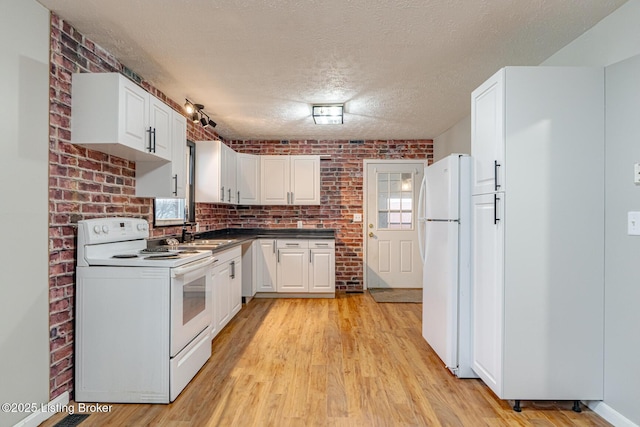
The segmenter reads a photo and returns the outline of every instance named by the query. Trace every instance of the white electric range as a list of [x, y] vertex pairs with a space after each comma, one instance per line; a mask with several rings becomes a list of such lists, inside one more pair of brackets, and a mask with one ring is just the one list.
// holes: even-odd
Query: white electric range
[[78, 222], [76, 312], [75, 400], [81, 402], [159, 403], [172, 402], [211, 356], [209, 333], [211, 322], [211, 267], [214, 260], [210, 251], [199, 250], [151, 252], [147, 250], [149, 227], [146, 220], [131, 218], [98, 218]]

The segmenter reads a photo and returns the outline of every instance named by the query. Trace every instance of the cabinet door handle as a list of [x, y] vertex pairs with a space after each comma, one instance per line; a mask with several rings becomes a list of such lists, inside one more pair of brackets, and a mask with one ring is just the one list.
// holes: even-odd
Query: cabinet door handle
[[272, 248], [274, 255], [276, 251], [276, 240], [273, 240], [272, 243]]
[[176, 173], [173, 178], [174, 180], [174, 188], [173, 195], [176, 196], [177, 196], [178, 182], [178, 176]]
[[500, 220], [498, 217], [497, 208], [498, 200], [499, 202], [500, 198], [499, 199], [495, 193], [494, 196], [494, 225], [496, 225]]
[[229, 187], [228, 192], [228, 202], [231, 202], [231, 190]]
[[290, 246], [299, 247], [299, 243], [286, 243], [286, 246]]
[[277, 253], [277, 263], [280, 263], [280, 251], [278, 248]]
[[290, 204], [294, 204], [294, 194], [295, 193], [291, 192]]
[[221, 202], [224, 202], [224, 198], [225, 188], [226, 187], [222, 186], [221, 191], [221, 196], [220, 198]]
[[315, 243], [315, 246], [328, 246], [328, 243]]
[[235, 261], [231, 261], [230, 266], [230, 276], [232, 279], [235, 278]]
[[312, 252], [310, 248], [309, 250], [309, 262], [311, 265], [312, 261]]
[[494, 160], [494, 191], [498, 191], [498, 189], [502, 186], [498, 184], [498, 169], [501, 165], [496, 161], [498, 160]]
[[149, 127], [146, 131], [148, 134], [149, 144], [148, 148], [147, 148], [149, 152], [152, 152], [152, 127]]
[[154, 127], [152, 132], [153, 138], [153, 153], [157, 152], [156, 151], [156, 130]]
[[240, 202], [240, 191], [238, 191], [237, 194], [237, 198], [236, 203], [239, 204]]

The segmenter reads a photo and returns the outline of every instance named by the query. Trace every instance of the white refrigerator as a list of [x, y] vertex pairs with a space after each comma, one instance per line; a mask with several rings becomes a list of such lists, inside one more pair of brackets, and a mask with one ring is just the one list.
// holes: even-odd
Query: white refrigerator
[[423, 262], [423, 302], [422, 335], [451, 372], [459, 378], [478, 378], [471, 368], [472, 359], [471, 314], [470, 254], [471, 244], [471, 157], [463, 154], [453, 154], [426, 168], [419, 198], [418, 213], [419, 247]]

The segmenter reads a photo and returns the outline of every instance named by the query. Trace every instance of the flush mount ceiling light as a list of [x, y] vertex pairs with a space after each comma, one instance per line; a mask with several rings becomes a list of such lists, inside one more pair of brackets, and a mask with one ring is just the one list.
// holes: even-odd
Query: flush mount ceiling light
[[187, 99], [186, 98], [184, 106], [185, 110], [191, 119], [194, 124], [200, 123], [204, 127], [210, 126], [215, 128], [216, 123], [210, 119], [210, 118], [203, 110], [205, 105], [194, 103]]
[[315, 124], [343, 124], [343, 104], [329, 104], [325, 105], [312, 105], [312, 114]]

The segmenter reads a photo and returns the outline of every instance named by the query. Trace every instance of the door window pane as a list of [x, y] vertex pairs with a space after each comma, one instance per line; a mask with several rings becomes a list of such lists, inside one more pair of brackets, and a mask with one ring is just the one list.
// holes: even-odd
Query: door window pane
[[404, 229], [409, 230], [413, 228], [413, 208], [414, 204], [413, 197], [413, 175], [410, 173], [377, 173], [378, 229]]

